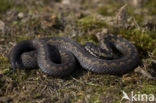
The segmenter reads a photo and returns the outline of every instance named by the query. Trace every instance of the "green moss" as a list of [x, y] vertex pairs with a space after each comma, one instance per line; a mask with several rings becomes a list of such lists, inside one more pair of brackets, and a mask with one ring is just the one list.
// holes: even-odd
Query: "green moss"
[[137, 29], [127, 30], [120, 29], [116, 34], [122, 35], [124, 37], [129, 40], [136, 45], [139, 50], [139, 53], [140, 51], [141, 55], [145, 55], [143, 54], [148, 52], [146, 51], [150, 52], [154, 52], [156, 40], [156, 36], [154, 32], [148, 31], [142, 32], [142, 31]]
[[111, 16], [115, 15], [114, 12], [117, 8], [117, 6], [111, 5], [104, 5], [106, 6], [99, 7], [97, 10], [98, 13], [104, 16]]
[[145, 4], [144, 8], [148, 9], [149, 12], [147, 12], [151, 15], [155, 15], [156, 13], [156, 1], [154, 0], [150, 0]]
[[81, 44], [83, 45], [87, 42], [91, 42], [97, 44], [97, 40], [98, 41], [96, 37], [93, 35], [89, 36], [85, 35], [82, 36], [74, 38], [77, 40], [75, 41], [77, 41]]
[[13, 6], [11, 3], [11, 0], [0, 0], [0, 13], [4, 13], [5, 12]]
[[[152, 0], [150, 0], [146, 3], [145, 3], [141, 9], [142, 9], [140, 13], [140, 14], [135, 13], [134, 11], [137, 11], [135, 10], [137, 9], [132, 6], [128, 6], [128, 14], [135, 17], [136, 20], [138, 24], [139, 24], [143, 23], [146, 18], [145, 18], [148, 14], [148, 16], [155, 15], [156, 13], [156, 1]], [[149, 11], [145, 13], [141, 13], [145, 11], [142, 10], [146, 10]]]
[[86, 31], [89, 30], [95, 29], [99, 29], [103, 27], [106, 27], [107, 26], [105, 22], [103, 21], [98, 20], [96, 17], [91, 16], [87, 16], [87, 17], [82, 18], [78, 20], [78, 26], [82, 28], [82, 29]]
[[1, 70], [3, 74], [9, 74], [10, 72], [10, 67], [9, 62], [7, 57], [1, 56], [0, 57], [0, 70]]
[[155, 48], [152, 53], [152, 55], [156, 56], [156, 48]]
[[20, 42], [24, 40], [29, 40], [35, 37], [33, 36], [21, 36], [17, 38], [16, 39], [17, 44], [19, 42]]
[[8, 59], [6, 57], [2, 56], [0, 56], [0, 60], [1, 62], [0, 63], [7, 63], [8, 61]]
[[141, 14], [139, 15], [134, 12], [136, 9], [131, 7], [132, 6], [128, 6], [127, 12], [129, 16], [130, 16], [134, 17], [137, 23], [140, 24], [144, 21], [144, 17], [143, 14]]
[[99, 7], [98, 6], [97, 12], [102, 15], [105, 16], [115, 16], [115, 13], [114, 12], [116, 11], [124, 5], [125, 5], [125, 4], [121, 2], [119, 3], [115, 2], [117, 1], [110, 0], [106, 2], [109, 2], [109, 4], [105, 5], [107, 4], [104, 4]]
[[19, 12], [26, 12], [27, 11], [27, 7], [24, 5], [19, 5], [15, 6], [15, 7], [18, 13]]
[[156, 93], [155, 90], [156, 90], [156, 86], [154, 85], [150, 85], [145, 83], [143, 88], [142, 89], [143, 94], [144, 93], [150, 94], [153, 93], [151, 94]]
[[94, 96], [92, 99], [93, 103], [101, 103], [101, 102], [97, 96]]
[[105, 16], [110, 15], [111, 15], [108, 11], [108, 7], [104, 6], [105, 7], [99, 7], [97, 11], [98, 13]]

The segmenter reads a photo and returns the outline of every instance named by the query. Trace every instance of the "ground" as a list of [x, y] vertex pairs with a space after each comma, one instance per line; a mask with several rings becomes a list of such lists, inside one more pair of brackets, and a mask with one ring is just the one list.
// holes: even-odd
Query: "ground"
[[[0, 0], [0, 103], [13, 102], [28, 103], [26, 102], [34, 103], [38, 102], [41, 103], [62, 102], [66, 103], [70, 102], [85, 103], [112, 103], [129, 102], [125, 100], [121, 101], [123, 95], [122, 91], [125, 91], [129, 96], [133, 90], [133, 92], [139, 94], [154, 94], [156, 99], [156, 81], [155, 77], [156, 73], [156, 21], [155, 23], [156, 15], [156, 1], [152, 0], [148, 1], [148, 0], [109, 0]], [[81, 67], [69, 76], [61, 78], [56, 78], [43, 74], [40, 69], [26, 70], [17, 69], [16, 73], [12, 73], [12, 69], [8, 59], [9, 52], [14, 45], [23, 40], [34, 38], [56, 36], [63, 36], [71, 38], [84, 45], [88, 41], [98, 44], [99, 35], [110, 35], [108, 34], [119, 35], [127, 39], [137, 47], [141, 61], [141, 64], [134, 71], [120, 76], [114, 75], [102, 75], [90, 72], [85, 70]]]

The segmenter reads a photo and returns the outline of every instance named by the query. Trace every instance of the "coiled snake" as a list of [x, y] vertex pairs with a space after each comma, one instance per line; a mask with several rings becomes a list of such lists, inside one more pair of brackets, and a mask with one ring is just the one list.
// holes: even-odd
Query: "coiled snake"
[[[123, 38], [118, 36], [114, 36], [110, 35], [103, 38], [103, 40], [100, 44], [101, 48], [91, 43], [87, 43], [85, 47], [70, 39], [62, 37], [52, 37], [44, 38], [29, 40], [25, 40], [19, 43], [11, 50], [9, 58], [13, 69], [20, 68], [34, 68], [38, 66], [44, 73], [57, 77], [58, 76], [63, 76], [68, 75], [75, 69], [76, 65], [76, 61], [85, 69], [93, 72], [107, 74], [123, 74], [128, 72], [138, 65], [139, 61], [138, 53], [136, 47], [127, 40]], [[114, 50], [118, 51], [119, 56], [113, 56], [115, 55]]]

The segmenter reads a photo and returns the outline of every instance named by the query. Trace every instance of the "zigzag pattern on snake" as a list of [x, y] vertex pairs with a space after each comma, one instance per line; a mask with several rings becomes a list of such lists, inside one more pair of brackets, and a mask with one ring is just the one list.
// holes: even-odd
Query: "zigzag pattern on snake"
[[[81, 66], [85, 69], [93, 72], [105, 74], [123, 74], [128, 72], [133, 69], [138, 65], [139, 61], [138, 51], [137, 50], [135, 46], [127, 40], [123, 38], [118, 36], [114, 36], [110, 35], [103, 38], [103, 42], [101, 42], [101, 48], [97, 47], [94, 44], [92, 48], [92, 44], [87, 47], [86, 45], [86, 48], [81, 45], [75, 41], [72, 40], [68, 38], [60, 37], [51, 37], [36, 39], [29, 40], [25, 40], [19, 43], [11, 50], [9, 58], [11, 65], [13, 69], [20, 68], [34, 68], [38, 66], [44, 73], [57, 77], [58, 76], [65, 76], [70, 74], [75, 69], [76, 65], [76, 61], [78, 61]], [[115, 57], [111, 56], [114, 55], [113, 48], [119, 52], [120, 56]], [[100, 52], [104, 52], [103, 51], [107, 53], [102, 53], [105, 55], [100, 54]], [[106, 40], [106, 45], [105, 43]]]

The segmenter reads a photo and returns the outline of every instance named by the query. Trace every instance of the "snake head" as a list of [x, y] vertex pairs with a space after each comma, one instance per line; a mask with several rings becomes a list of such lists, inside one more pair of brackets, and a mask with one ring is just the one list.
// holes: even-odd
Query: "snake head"
[[87, 42], [85, 45], [85, 49], [92, 55], [96, 57], [101, 58], [109, 59], [113, 58], [114, 53], [110, 50], [103, 49], [94, 44], [90, 42]]

